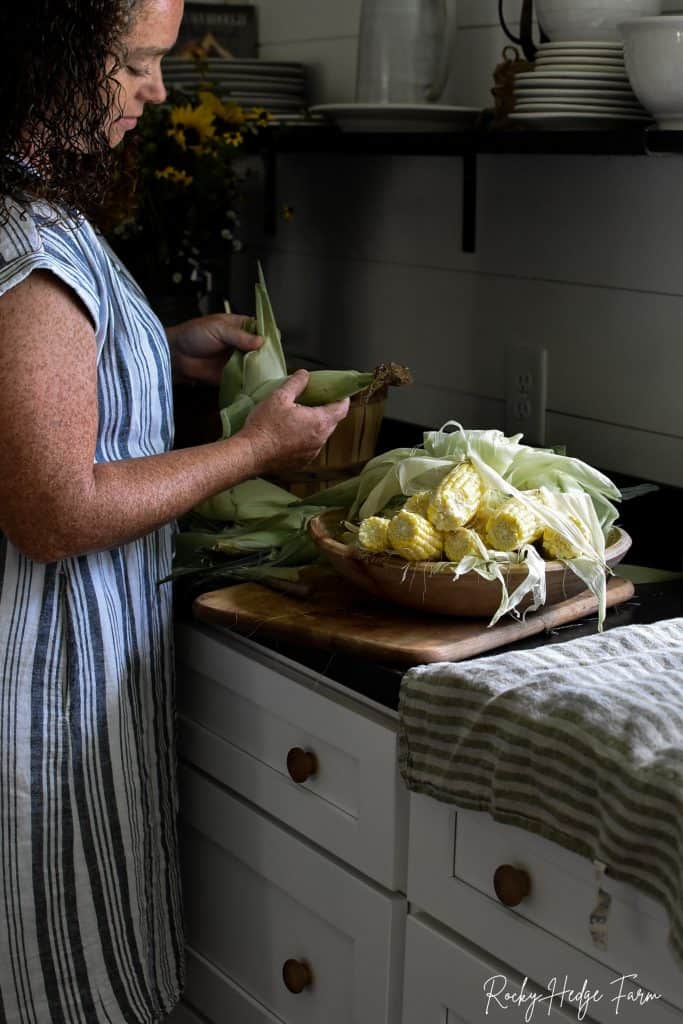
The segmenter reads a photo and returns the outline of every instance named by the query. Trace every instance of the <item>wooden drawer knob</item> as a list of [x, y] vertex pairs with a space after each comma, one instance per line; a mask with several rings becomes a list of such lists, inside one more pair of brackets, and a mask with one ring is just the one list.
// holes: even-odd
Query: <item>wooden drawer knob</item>
[[287, 769], [293, 781], [300, 784], [305, 782], [318, 771], [318, 763], [315, 754], [311, 751], [307, 751], [299, 747], [296, 747], [289, 750], [287, 757]]
[[313, 978], [311, 968], [305, 961], [301, 961], [292, 958], [287, 960], [283, 965], [282, 972], [284, 983], [287, 989], [294, 994], [299, 994], [306, 988], [312, 985]]
[[512, 907], [519, 905], [528, 895], [531, 889], [531, 878], [526, 870], [507, 864], [498, 867], [494, 873], [493, 884], [497, 897], [505, 906]]

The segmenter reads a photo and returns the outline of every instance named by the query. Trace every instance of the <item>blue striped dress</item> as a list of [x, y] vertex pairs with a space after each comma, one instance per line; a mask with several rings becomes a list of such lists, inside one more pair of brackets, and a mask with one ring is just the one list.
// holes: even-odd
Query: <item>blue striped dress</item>
[[[29, 560], [0, 531], [0, 1024], [113, 1024], [161, 1021], [177, 1002], [182, 985], [183, 958], [177, 853], [171, 604], [169, 588], [155, 585], [170, 570], [174, 528], [170, 525], [124, 546], [44, 565]], [[79, 296], [94, 324], [97, 350], [99, 423], [96, 463], [145, 456], [169, 450], [173, 440], [169, 354], [164, 331], [142, 294], [103, 240], [85, 220], [59, 225], [44, 205], [35, 202], [25, 217], [13, 206], [9, 222], [0, 229], [0, 296], [37, 268], [51, 270]]]

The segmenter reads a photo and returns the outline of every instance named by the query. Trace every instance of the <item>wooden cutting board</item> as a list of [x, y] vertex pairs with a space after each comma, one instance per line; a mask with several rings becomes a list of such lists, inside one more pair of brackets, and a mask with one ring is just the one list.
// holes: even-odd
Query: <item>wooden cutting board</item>
[[[306, 597], [293, 596], [256, 583], [241, 584], [200, 595], [193, 603], [194, 614], [200, 620], [232, 629], [257, 640], [261, 637], [280, 639], [292, 644], [343, 652], [375, 661], [406, 666], [441, 661], [459, 661], [597, 613], [597, 602], [589, 590], [528, 616], [524, 622], [507, 618], [487, 629], [486, 620], [429, 616], [380, 601], [358, 589], [339, 576], [328, 576], [317, 580]], [[630, 581], [612, 577], [607, 586], [607, 607], [624, 602], [634, 595], [634, 586]]]

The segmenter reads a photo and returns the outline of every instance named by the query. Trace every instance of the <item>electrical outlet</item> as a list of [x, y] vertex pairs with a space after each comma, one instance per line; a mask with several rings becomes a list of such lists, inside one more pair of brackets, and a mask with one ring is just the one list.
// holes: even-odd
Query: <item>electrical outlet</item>
[[505, 432], [507, 436], [522, 433], [526, 443], [540, 445], [545, 444], [547, 389], [547, 350], [538, 346], [510, 345], [505, 348]]

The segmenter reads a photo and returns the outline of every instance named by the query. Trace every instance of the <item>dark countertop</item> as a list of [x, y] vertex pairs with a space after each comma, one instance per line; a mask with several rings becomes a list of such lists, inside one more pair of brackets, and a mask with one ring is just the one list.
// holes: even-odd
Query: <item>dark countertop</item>
[[[376, 663], [339, 653], [305, 647], [297, 647], [274, 640], [255, 638], [250, 639], [266, 649], [274, 651], [295, 663], [301, 664], [395, 712], [398, 707], [400, 683], [405, 669]], [[637, 584], [634, 598], [620, 606], [607, 610], [604, 630], [627, 625], [648, 623], [683, 616], [683, 580], [660, 583]], [[536, 648], [544, 644], [564, 642], [571, 639], [595, 634], [597, 630], [597, 615], [478, 656], [480, 658], [497, 654], [504, 650], [523, 650]]]

